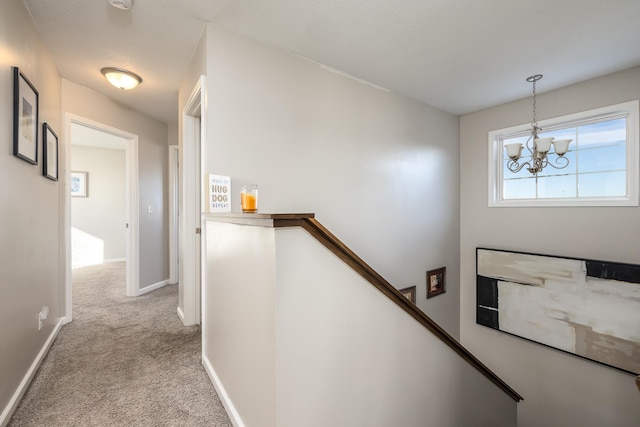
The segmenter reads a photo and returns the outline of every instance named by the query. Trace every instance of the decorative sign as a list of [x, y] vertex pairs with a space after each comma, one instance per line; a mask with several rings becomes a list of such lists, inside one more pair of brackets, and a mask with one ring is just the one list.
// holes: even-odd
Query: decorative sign
[[230, 177], [211, 174], [207, 174], [205, 181], [207, 198], [207, 212], [213, 213], [216, 212], [231, 212], [231, 181]]

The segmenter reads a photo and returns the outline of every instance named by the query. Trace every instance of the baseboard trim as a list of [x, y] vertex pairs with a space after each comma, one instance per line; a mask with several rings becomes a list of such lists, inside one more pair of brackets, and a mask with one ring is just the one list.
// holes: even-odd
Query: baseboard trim
[[160, 288], [168, 284], [168, 280], [164, 280], [151, 285], [150, 285], [138, 290], [137, 295], [138, 296], [139, 296], [152, 291]]
[[31, 382], [35, 374], [48, 352], [59, 332], [63, 324], [64, 319], [61, 318], [56, 325], [28, 370], [9, 402], [0, 415], [0, 426], [4, 427], [8, 424], [10, 419]]
[[182, 307], [177, 307], [177, 314], [180, 319], [184, 325], [184, 314], [181, 308]]
[[111, 263], [122, 262], [126, 262], [126, 258], [117, 258], [113, 259], [105, 259], [104, 258], [103, 263]]
[[238, 412], [237, 411], [225, 389], [207, 357], [203, 353], [202, 358], [202, 362], [206, 372], [208, 375], [230, 419], [230, 420], [234, 427], [245, 427]]

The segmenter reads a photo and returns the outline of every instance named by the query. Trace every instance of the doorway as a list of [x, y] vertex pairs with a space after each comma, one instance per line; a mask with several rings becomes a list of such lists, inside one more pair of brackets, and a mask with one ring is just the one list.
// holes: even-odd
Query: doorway
[[[125, 173], [123, 190], [124, 194], [124, 217], [120, 224], [115, 225], [116, 230], [119, 226], [124, 234], [124, 260], [126, 260], [126, 296], [138, 296], [139, 269], [138, 178], [138, 136], [94, 121], [67, 113], [65, 117], [65, 126], [67, 146], [65, 153], [65, 178], [66, 187], [69, 191], [65, 191], [65, 204], [67, 214], [65, 218], [66, 254], [65, 279], [66, 284], [65, 299], [66, 313], [64, 322], [69, 322], [73, 319], [72, 306], [72, 270], [73, 266], [72, 245], [72, 237], [76, 237], [76, 242], [83, 241], [88, 245], [86, 253], [81, 255], [80, 262], [96, 262], [98, 258], [108, 256], [104, 251], [104, 242], [98, 237], [84, 231], [77, 232], [73, 230], [71, 219], [72, 212], [71, 191], [81, 188], [80, 197], [90, 198], [92, 189], [97, 189], [91, 183], [92, 175], [86, 171], [72, 171], [71, 162], [71, 146], [82, 139], [85, 145], [124, 150], [124, 167]], [[84, 183], [79, 187], [75, 187], [79, 182]], [[103, 254], [99, 254], [102, 243]], [[122, 260], [117, 257], [114, 261]], [[76, 255], [76, 264], [79, 259]]]

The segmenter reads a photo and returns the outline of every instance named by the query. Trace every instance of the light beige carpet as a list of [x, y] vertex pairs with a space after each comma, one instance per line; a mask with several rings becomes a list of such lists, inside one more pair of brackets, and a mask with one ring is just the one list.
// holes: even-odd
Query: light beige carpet
[[74, 270], [73, 280], [74, 320], [63, 327], [11, 420], [9, 427], [31, 426], [64, 427], [79, 426], [232, 426], [222, 405], [201, 364], [200, 327], [184, 327], [177, 316], [177, 285], [169, 285], [139, 297], [125, 297], [125, 263], [111, 263]]

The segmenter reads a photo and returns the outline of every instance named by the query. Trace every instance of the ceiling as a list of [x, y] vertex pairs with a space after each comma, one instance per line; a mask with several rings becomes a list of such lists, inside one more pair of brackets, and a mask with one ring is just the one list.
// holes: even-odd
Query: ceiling
[[[167, 123], [178, 122], [178, 89], [193, 56], [206, 22], [274, 47], [314, 60], [351, 75], [458, 115], [469, 113], [530, 95], [531, 87], [525, 80], [527, 76], [538, 73], [546, 75], [536, 86], [540, 93], [631, 67], [640, 65], [640, 0], [221, 0], [135, 0], [131, 11], [112, 8], [106, 0], [24, 0], [63, 78], [88, 87], [126, 105]], [[105, 65], [126, 68], [142, 76], [144, 82], [134, 91], [122, 91], [109, 85], [99, 71]]]

